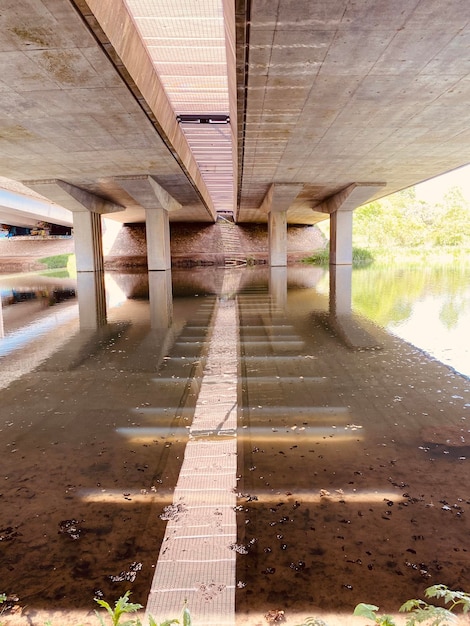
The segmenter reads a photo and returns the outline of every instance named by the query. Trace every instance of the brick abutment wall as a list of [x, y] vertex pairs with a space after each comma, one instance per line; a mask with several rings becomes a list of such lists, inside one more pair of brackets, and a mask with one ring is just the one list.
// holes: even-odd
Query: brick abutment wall
[[[179, 267], [222, 265], [239, 262], [254, 263], [268, 263], [268, 245], [267, 226], [262, 224], [235, 225], [231, 224], [197, 224], [175, 223], [170, 225], [172, 266]], [[12, 237], [0, 239], [0, 272], [5, 273], [45, 269], [38, 259], [55, 255], [73, 253], [74, 247], [73, 238]], [[146, 240], [144, 224], [130, 224], [122, 227], [105, 256], [105, 268], [118, 270], [133, 267], [146, 267]], [[288, 263], [300, 261], [316, 251], [325, 247], [326, 241], [320, 230], [314, 226], [288, 226]]]

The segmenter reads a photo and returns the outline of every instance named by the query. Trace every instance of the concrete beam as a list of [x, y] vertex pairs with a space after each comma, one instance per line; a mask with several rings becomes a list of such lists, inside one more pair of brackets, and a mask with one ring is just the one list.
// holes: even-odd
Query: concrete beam
[[39, 193], [53, 202], [73, 212], [88, 211], [95, 213], [102, 214], [124, 211], [124, 207], [62, 180], [55, 179], [51, 180], [32, 182], [28, 182], [28, 187]]
[[17, 226], [33, 226], [39, 221], [43, 221], [66, 226], [72, 226], [72, 215], [64, 208], [50, 202], [45, 198], [35, 197], [8, 189], [0, 188], [0, 221]]
[[314, 211], [331, 214], [337, 211], [351, 211], [364, 204], [380, 189], [385, 187], [386, 183], [352, 183], [341, 191], [328, 198], [318, 205], [313, 207]]
[[182, 208], [182, 205], [172, 196], [151, 176], [146, 176], [142, 177], [129, 177], [115, 178], [115, 181], [141, 206], [145, 209], [150, 209], [161, 208], [169, 212], [173, 212]]
[[210, 215], [215, 219], [216, 213], [211, 196], [207, 188], [198, 164], [192, 152], [185, 135], [177, 121], [175, 113], [162, 84], [158, 73], [131, 16], [124, 0], [87, 0], [87, 4], [120, 59], [158, 122], [162, 134], [183, 167], [187, 175], [198, 191]]
[[287, 183], [272, 183], [260, 207], [260, 210], [265, 213], [284, 211], [287, 211], [297, 196], [303, 188], [303, 184]]

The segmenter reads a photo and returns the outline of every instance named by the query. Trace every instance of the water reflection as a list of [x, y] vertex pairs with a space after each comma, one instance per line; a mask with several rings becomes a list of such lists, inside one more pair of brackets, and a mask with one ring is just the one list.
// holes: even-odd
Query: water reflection
[[470, 377], [470, 348], [466, 339], [467, 331], [470, 324], [470, 267], [466, 265], [445, 265], [428, 263], [425, 267], [390, 266], [386, 268], [371, 268], [355, 271], [353, 277], [353, 303], [354, 309], [387, 329], [462, 373]]
[[[392, 612], [407, 598], [421, 596], [425, 587], [436, 582], [470, 590], [468, 497], [466, 491], [470, 404], [468, 380], [379, 328], [373, 331], [382, 348], [351, 350], [351, 332], [358, 332], [355, 318], [321, 291], [323, 270], [298, 266], [279, 272], [255, 268], [173, 272], [171, 285], [167, 272], [109, 274], [97, 283], [106, 286], [106, 320], [100, 317], [102, 298], [90, 298], [90, 324], [67, 323], [67, 340], [55, 343], [60, 324], [47, 334], [42, 358], [1, 391], [0, 578], [7, 594], [15, 594], [30, 623], [64, 622], [63, 612], [82, 611], [75, 621], [86, 625], [97, 593], [112, 601], [131, 588], [133, 601], [145, 604], [152, 589], [152, 613], [179, 616], [183, 597], [188, 597], [197, 624], [222, 623], [220, 617], [238, 625], [264, 623], [268, 611], [284, 611], [292, 624], [310, 615], [325, 616], [331, 625], [340, 622], [362, 600]], [[29, 359], [30, 345], [15, 351], [15, 358]], [[76, 305], [65, 301], [52, 308], [60, 311]], [[2, 372], [13, 354], [0, 357]]]

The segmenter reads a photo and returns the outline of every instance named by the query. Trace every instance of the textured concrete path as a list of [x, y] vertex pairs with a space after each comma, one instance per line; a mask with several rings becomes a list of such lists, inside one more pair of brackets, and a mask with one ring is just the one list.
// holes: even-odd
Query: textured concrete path
[[236, 507], [237, 438], [237, 314], [235, 300], [229, 300], [218, 304], [208, 356], [183, 462], [172, 505], [166, 508], [164, 516], [168, 521], [165, 537], [162, 543], [146, 611], [158, 620], [179, 616], [186, 601], [196, 624], [231, 626], [235, 625], [235, 613]]

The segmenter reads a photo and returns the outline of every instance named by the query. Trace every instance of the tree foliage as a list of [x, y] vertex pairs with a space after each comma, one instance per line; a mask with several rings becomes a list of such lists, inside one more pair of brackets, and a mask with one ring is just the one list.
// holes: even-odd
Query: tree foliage
[[415, 188], [411, 187], [359, 208], [354, 213], [353, 237], [355, 245], [372, 248], [377, 247], [405, 247], [466, 246], [470, 245], [470, 205], [459, 187], [451, 188], [441, 202], [431, 203], [417, 198]]

